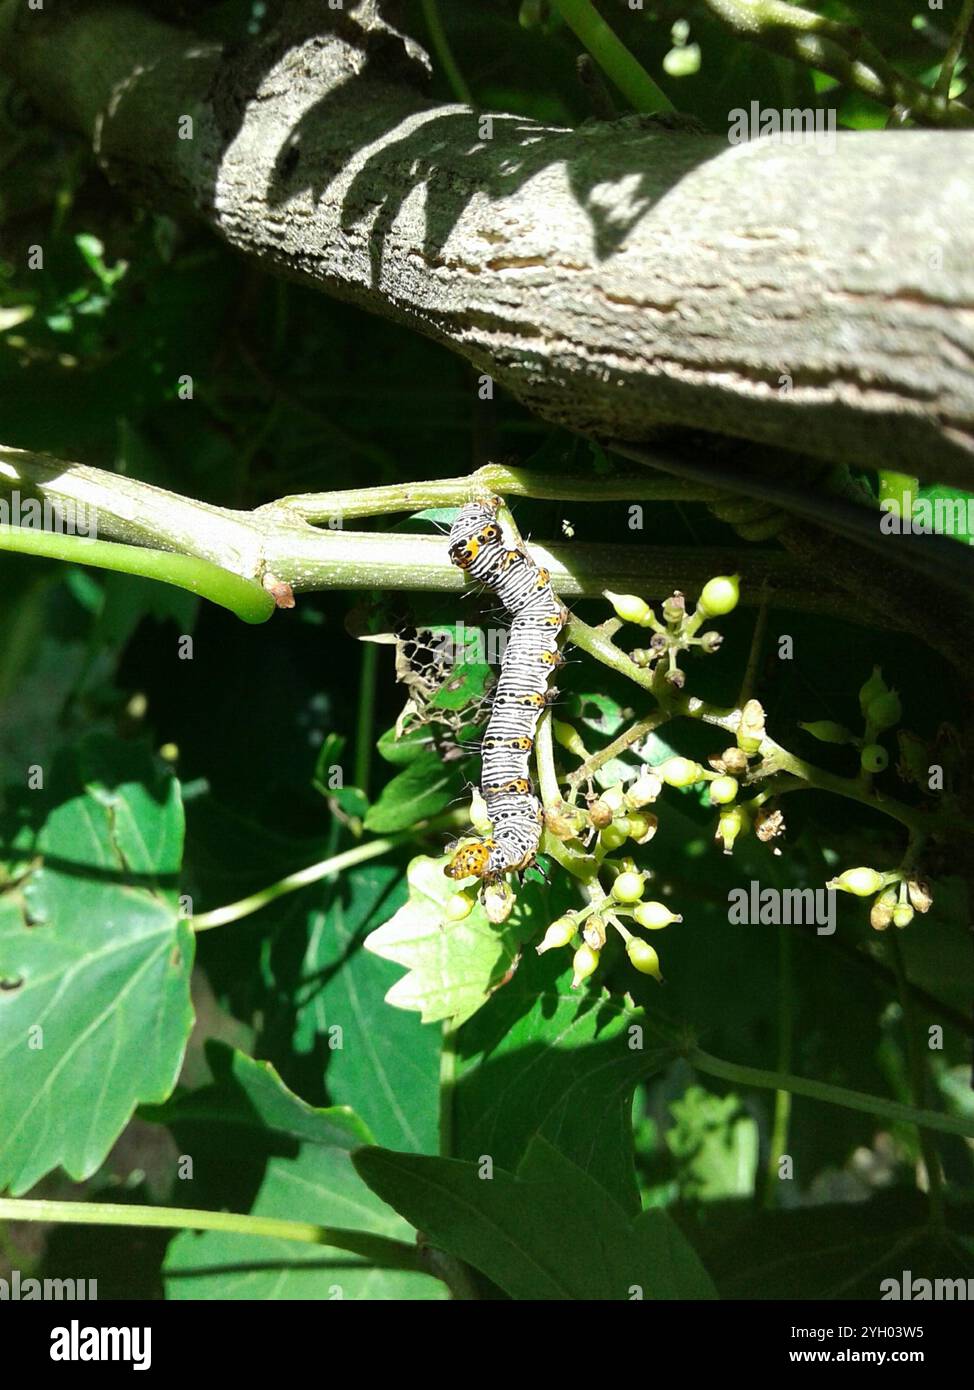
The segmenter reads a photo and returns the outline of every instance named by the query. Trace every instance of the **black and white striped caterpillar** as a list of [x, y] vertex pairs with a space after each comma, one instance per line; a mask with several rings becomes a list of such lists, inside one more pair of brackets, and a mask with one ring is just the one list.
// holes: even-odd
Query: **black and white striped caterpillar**
[[473, 578], [491, 587], [513, 620], [482, 746], [481, 788], [492, 829], [491, 837], [463, 845], [454, 854], [444, 872], [453, 879], [478, 878], [493, 881], [506, 873], [527, 868], [535, 861], [544, 816], [527, 768], [538, 720], [547, 702], [549, 675], [561, 663], [557, 638], [569, 615], [551, 588], [549, 571], [538, 567], [520, 543], [511, 544], [497, 515], [501, 498], [467, 503], [459, 512], [449, 534], [449, 559]]

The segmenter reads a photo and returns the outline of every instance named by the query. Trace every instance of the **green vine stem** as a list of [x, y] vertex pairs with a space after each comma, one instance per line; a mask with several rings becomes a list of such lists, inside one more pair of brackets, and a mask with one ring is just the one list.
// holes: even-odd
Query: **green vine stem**
[[666, 721], [667, 715], [662, 709], [655, 709], [645, 716], [636, 721], [602, 749], [591, 755], [568, 775], [567, 780], [571, 800], [573, 801], [579, 787], [588, 781], [599, 768], [651, 733]]
[[554, 4], [564, 20], [598, 65], [626, 98], [635, 111], [648, 114], [675, 111], [673, 104], [600, 15], [590, 0], [554, 0]]
[[92, 539], [64, 533], [0, 524], [0, 549], [8, 551], [125, 573], [166, 583], [184, 589], [230, 610], [244, 621], [253, 624], [265, 622], [275, 610], [274, 598], [259, 585], [198, 557]]
[[[37, 498], [58, 508], [83, 507], [96, 517], [99, 534], [121, 542], [204, 559], [250, 581], [262, 582], [269, 576], [300, 592], [332, 588], [461, 591], [464, 576], [449, 561], [441, 537], [384, 533], [356, 533], [342, 529], [347, 518], [458, 505], [480, 492], [572, 500], [639, 502], [700, 495], [714, 490], [672, 479], [619, 475], [577, 477], [541, 474], [491, 465], [465, 477], [280, 499], [249, 512], [214, 507], [124, 476], [0, 445], [0, 490]], [[856, 601], [810, 573], [804, 565], [779, 552], [750, 549], [586, 545], [576, 542], [532, 547], [539, 562], [551, 570], [555, 588], [566, 599], [601, 594], [605, 587], [624, 592], [638, 585], [641, 592], [661, 596], [675, 587], [696, 590], [714, 573], [731, 570], [741, 573], [745, 603], [766, 588], [780, 607], [856, 617]], [[308, 524], [311, 520], [327, 523], [320, 529]]]
[[325, 1227], [299, 1221], [256, 1216], [242, 1213], [138, 1205], [30, 1199], [0, 1198], [0, 1220], [49, 1222], [72, 1224], [230, 1232], [247, 1236], [272, 1238], [335, 1248], [361, 1257], [376, 1267], [425, 1273], [430, 1272], [420, 1249], [413, 1245], [387, 1237], [339, 1228]]
[[353, 866], [384, 854], [413, 837], [411, 833], [371, 840], [299, 870], [265, 888], [227, 905], [192, 917], [189, 922], [195, 932], [199, 932], [226, 925], [248, 916], [281, 897], [313, 884]]
[[935, 94], [944, 99], [948, 99], [955, 69], [974, 18], [974, 0], [962, 0], [961, 8], [934, 89]]
[[[925, 1061], [920, 1049], [919, 1028], [901, 946], [895, 929], [886, 939], [896, 976], [900, 999], [912, 1098], [915, 1106], [920, 1107], [927, 1097], [927, 1079]], [[942, 1171], [938, 1151], [932, 1135], [926, 1126], [918, 1126], [918, 1136], [927, 1176], [928, 1198], [931, 1226], [941, 1232], [945, 1229]]]
[[[792, 965], [794, 939], [790, 930], [778, 931], [778, 1000], [777, 1019], [778, 1041], [778, 1072], [783, 1075], [789, 1074], [792, 1059], [794, 986]], [[780, 1087], [775, 1093], [772, 1126], [765, 1177], [764, 1206], [770, 1210], [776, 1208], [780, 1182], [779, 1167], [781, 1158], [787, 1152], [788, 1136], [791, 1113], [791, 1092]]]
[[855, 1091], [825, 1082], [806, 1079], [789, 1074], [764, 1070], [725, 1061], [691, 1045], [684, 1052], [685, 1059], [700, 1072], [738, 1085], [781, 1091], [872, 1115], [892, 1123], [906, 1123], [942, 1133], [974, 1139], [974, 1118], [948, 1115]]
[[741, 38], [756, 43], [797, 62], [826, 73], [891, 110], [900, 107], [916, 120], [931, 126], [962, 128], [974, 126], [974, 112], [937, 90], [931, 92], [917, 82], [897, 72], [858, 28], [778, 0], [703, 0], [712, 13]]
[[[769, 794], [780, 795], [800, 790], [819, 789], [844, 797], [898, 821], [913, 833], [928, 834], [947, 829], [955, 829], [974, 835], [974, 825], [959, 814], [947, 809], [936, 812], [914, 807], [888, 795], [878, 795], [857, 776], [847, 777], [825, 771], [791, 753], [766, 735], [760, 749], [761, 761], [753, 766], [748, 775], [748, 783], [767, 780]], [[566, 630], [569, 641], [602, 663], [660, 698], [661, 685], [650, 670], [637, 666], [602, 629], [590, 626], [573, 615]], [[693, 696], [667, 694], [659, 723], [668, 718], [687, 717], [720, 728], [734, 736], [740, 721], [740, 709], [720, 710]], [[570, 776], [577, 782], [582, 769], [576, 769]], [[789, 775], [779, 779], [780, 772]]]
[[536, 755], [538, 771], [539, 787], [542, 802], [545, 807], [550, 807], [561, 801], [561, 796], [555, 767], [552, 731], [552, 715], [550, 709], [546, 709], [540, 719], [536, 736]]
[[646, 471], [598, 476], [543, 473], [490, 463], [465, 476], [393, 484], [376, 487], [287, 496], [258, 510], [275, 512], [283, 508], [309, 522], [322, 522], [437, 507], [460, 506], [478, 493], [525, 497], [562, 502], [595, 501], [649, 502], [654, 501], [715, 501], [724, 495], [717, 488], [689, 479], [647, 475]]
[[443, 26], [437, 0], [421, 0], [423, 14], [433, 49], [441, 65], [449, 86], [457, 101], [469, 105], [473, 105], [473, 95], [460, 70], [453, 53]]

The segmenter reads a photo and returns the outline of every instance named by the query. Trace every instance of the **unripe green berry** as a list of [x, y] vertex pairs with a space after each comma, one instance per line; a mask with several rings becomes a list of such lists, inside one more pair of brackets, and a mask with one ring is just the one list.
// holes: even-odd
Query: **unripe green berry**
[[826, 886], [830, 888], [848, 892], [861, 897], [871, 896], [879, 891], [883, 884], [883, 875], [870, 867], [856, 867], [845, 871], [838, 877], [829, 881]]
[[881, 772], [888, 766], [889, 756], [885, 748], [878, 744], [865, 745], [861, 751], [860, 760], [862, 768], [867, 772], [873, 774]]
[[573, 971], [572, 988], [576, 988], [597, 969], [599, 962], [599, 954], [586, 944], [582, 944], [576, 951], [573, 958]]
[[686, 787], [702, 779], [704, 775], [704, 769], [695, 761], [682, 757], [672, 757], [656, 768], [657, 775], [668, 785], [674, 787]]
[[719, 818], [714, 838], [723, 844], [723, 852], [731, 855], [734, 842], [746, 825], [745, 813], [739, 805], [734, 805], [723, 810]]
[[606, 851], [611, 852], [620, 848], [628, 837], [628, 823], [614, 822], [600, 831], [600, 843]]
[[536, 948], [536, 952], [540, 955], [552, 949], [559, 949], [570, 944], [575, 935], [577, 928], [574, 919], [565, 915], [549, 925], [542, 940]]
[[618, 902], [629, 904], [636, 903], [642, 898], [644, 890], [644, 882], [641, 874], [634, 872], [623, 872], [615, 880], [612, 886], [611, 894]]
[[471, 796], [470, 815], [470, 822], [477, 834], [488, 837], [492, 832], [492, 826], [484, 798], [479, 790], [475, 788]]
[[645, 813], [631, 813], [625, 818], [628, 825], [629, 837], [637, 843], [641, 845], [646, 843], [653, 838], [658, 827], [658, 819], [654, 814]]
[[739, 784], [733, 776], [721, 776], [716, 778], [710, 783], [709, 790], [710, 802], [715, 805], [726, 805], [734, 801], [739, 791]]
[[834, 721], [825, 720], [810, 722], [799, 722], [799, 726], [819, 741], [832, 744], [842, 745], [851, 743], [853, 739], [851, 732], [842, 725]]
[[610, 591], [604, 591], [605, 597], [609, 600], [618, 616], [625, 621], [643, 626], [649, 626], [652, 618], [652, 610], [645, 600], [636, 595], [628, 594], [617, 594]]
[[599, 800], [609, 807], [613, 814], [618, 814], [623, 811], [625, 802], [625, 790], [620, 782], [604, 790], [599, 796]]
[[878, 732], [882, 732], [898, 724], [902, 716], [902, 703], [896, 691], [888, 691], [873, 700], [869, 705], [866, 712], [868, 724]]
[[475, 900], [473, 896], [467, 893], [458, 893], [451, 896], [447, 901], [444, 909], [447, 920], [452, 921], [460, 921], [467, 917], [473, 909]]
[[858, 697], [861, 711], [865, 715], [873, 700], [888, 692], [888, 688], [882, 676], [881, 669], [875, 665], [872, 674], [860, 689]]
[[626, 951], [630, 961], [639, 972], [653, 977], [658, 980], [662, 979], [658, 956], [655, 950], [646, 942], [637, 937], [630, 937], [626, 944]]
[[561, 720], [553, 719], [552, 724], [553, 733], [556, 741], [569, 752], [582, 759], [588, 756], [585, 746], [577, 730], [571, 725]]
[[672, 913], [666, 905], [658, 901], [640, 902], [633, 912], [633, 918], [641, 927], [652, 930], [661, 929], [674, 922], [682, 922], [682, 916]]
[[698, 610], [711, 617], [729, 614], [737, 606], [739, 599], [739, 576], [719, 576], [712, 579], [703, 587], [698, 603]]

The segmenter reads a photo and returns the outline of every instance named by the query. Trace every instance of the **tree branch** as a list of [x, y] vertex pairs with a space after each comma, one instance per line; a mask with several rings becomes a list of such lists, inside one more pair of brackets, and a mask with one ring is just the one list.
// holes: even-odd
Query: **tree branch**
[[[291, 33], [228, 54], [123, 6], [93, 5], [30, 12], [16, 0], [0, 0], [0, 61], [52, 118], [85, 134], [106, 171], [136, 196], [192, 208], [227, 241], [269, 267], [403, 323], [451, 347], [549, 421], [601, 438], [640, 441], [664, 424], [702, 429], [788, 446], [799, 437], [808, 453], [865, 466], [895, 468], [971, 488], [974, 468], [974, 184], [957, 173], [974, 160], [974, 131], [843, 133], [832, 152], [760, 141], [728, 149], [726, 137], [676, 133], [641, 115], [565, 131], [501, 113], [486, 119], [462, 105], [432, 106], [408, 79], [416, 50], [343, 14], [331, 30]], [[945, 103], [945, 119], [973, 121], [974, 114]]]
[[[462, 504], [478, 491], [488, 491], [510, 481], [510, 494], [551, 496], [551, 478], [543, 474], [535, 491], [531, 473], [493, 465], [470, 476], [327, 494], [277, 501], [247, 512], [202, 503], [130, 478], [41, 454], [0, 446], [0, 497], [34, 497], [69, 516], [83, 506], [100, 536], [162, 552], [180, 552], [262, 585], [270, 576], [298, 592], [325, 589], [463, 590], [465, 579], [449, 561], [442, 537], [345, 530], [341, 524], [346, 516], [367, 516]], [[566, 599], [600, 596], [605, 588], [622, 591], [635, 588], [650, 597], [664, 598], [675, 587], [693, 593], [716, 573], [732, 570], [742, 575], [742, 603], [758, 603], [764, 591], [775, 604], [800, 611], [855, 614], [855, 604], [778, 551], [748, 548], [543, 544], [531, 542], [537, 561], [550, 569], [555, 587]], [[682, 484], [639, 477], [614, 480], [591, 478], [561, 480], [562, 494], [594, 501], [656, 499]], [[302, 518], [304, 514], [339, 523], [319, 530]]]

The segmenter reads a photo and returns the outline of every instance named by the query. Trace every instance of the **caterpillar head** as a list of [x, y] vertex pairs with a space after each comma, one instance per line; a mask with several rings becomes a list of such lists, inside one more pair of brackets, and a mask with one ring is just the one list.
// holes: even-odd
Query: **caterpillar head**
[[491, 841], [479, 841], [462, 846], [456, 851], [444, 870], [447, 877], [457, 880], [468, 878], [482, 878], [487, 871], [491, 850], [493, 846]]

